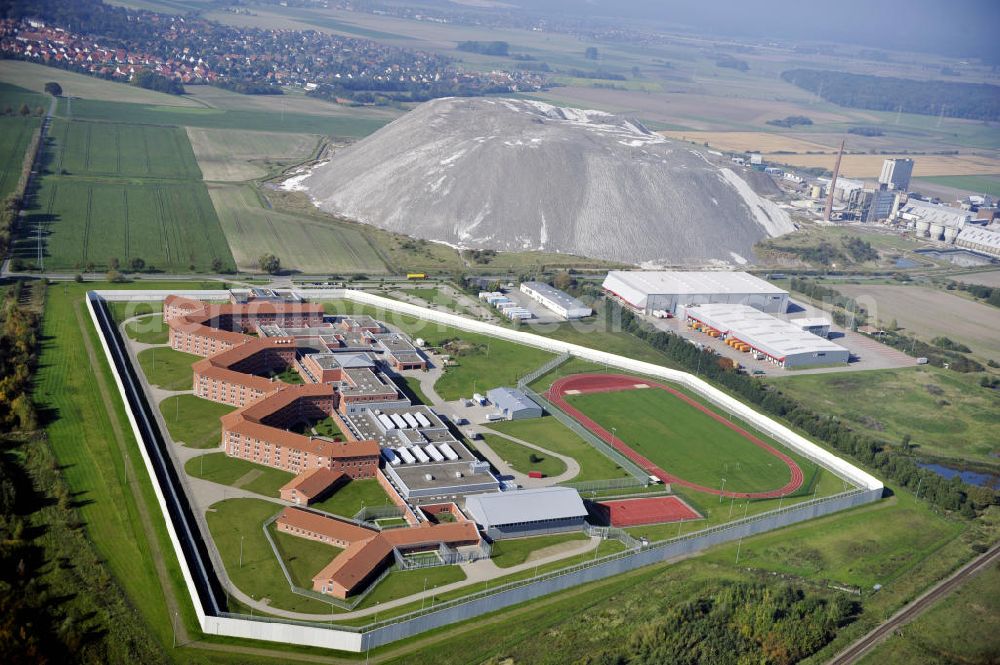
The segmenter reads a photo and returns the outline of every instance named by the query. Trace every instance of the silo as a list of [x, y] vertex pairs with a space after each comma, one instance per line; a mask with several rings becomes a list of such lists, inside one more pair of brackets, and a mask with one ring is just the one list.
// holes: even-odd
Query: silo
[[930, 238], [933, 240], [940, 240], [943, 234], [944, 230], [944, 225], [940, 223], [931, 223], [929, 228]]
[[919, 237], [925, 237], [928, 235], [929, 227], [929, 222], [925, 220], [916, 220], [916, 235]]
[[948, 226], [944, 228], [944, 241], [950, 244], [953, 244], [959, 232], [959, 228], [955, 226]]

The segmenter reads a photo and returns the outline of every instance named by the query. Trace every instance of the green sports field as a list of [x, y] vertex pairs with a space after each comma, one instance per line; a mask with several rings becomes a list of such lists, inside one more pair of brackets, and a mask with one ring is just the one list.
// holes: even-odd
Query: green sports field
[[720, 488], [725, 477], [725, 490], [741, 492], [765, 491], [779, 488], [790, 480], [790, 471], [782, 461], [750, 442], [740, 434], [664, 390], [651, 388], [566, 396], [567, 401], [609, 431], [635, 450], [668, 472], [688, 481], [712, 488]]

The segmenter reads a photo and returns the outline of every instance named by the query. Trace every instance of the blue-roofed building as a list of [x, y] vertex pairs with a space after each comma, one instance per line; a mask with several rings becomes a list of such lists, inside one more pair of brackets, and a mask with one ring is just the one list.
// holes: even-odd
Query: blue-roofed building
[[523, 391], [505, 387], [501, 387], [487, 391], [487, 398], [507, 420], [515, 420], [541, 417], [543, 413], [542, 408], [527, 396]]

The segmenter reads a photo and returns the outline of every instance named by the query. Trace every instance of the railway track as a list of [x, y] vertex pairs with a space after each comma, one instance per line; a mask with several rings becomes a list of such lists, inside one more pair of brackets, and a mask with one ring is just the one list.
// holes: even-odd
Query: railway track
[[974, 559], [947, 578], [904, 607], [884, 623], [852, 644], [829, 661], [826, 665], [850, 665], [858, 661], [872, 649], [899, 628], [913, 620], [940, 600], [945, 597], [974, 575], [1000, 560], [1000, 542], [985, 553]]

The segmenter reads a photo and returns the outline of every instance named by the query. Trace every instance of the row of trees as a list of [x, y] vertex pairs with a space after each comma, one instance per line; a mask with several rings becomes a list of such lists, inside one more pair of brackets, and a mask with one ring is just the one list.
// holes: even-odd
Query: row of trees
[[961, 282], [950, 282], [945, 286], [949, 290], [959, 290], [964, 291], [992, 306], [996, 307], [1000, 307], [1000, 287], [993, 287], [976, 284], [969, 284]]
[[186, 93], [183, 85], [179, 80], [165, 77], [161, 75], [148, 70], [143, 70], [136, 73], [133, 77], [131, 82], [133, 86], [174, 95], [182, 95]]
[[785, 71], [780, 76], [786, 81], [814, 93], [826, 100], [841, 106], [891, 112], [900, 111], [910, 113], [992, 121], [1000, 120], [1000, 87], [994, 85], [948, 81], [920, 80], [857, 74], [826, 70], [794, 69]]
[[693, 372], [697, 372], [745, 401], [786, 422], [833, 448], [851, 456], [913, 492], [920, 488], [920, 496], [938, 507], [972, 517], [992, 504], [1000, 504], [1000, 493], [988, 488], [965, 485], [959, 478], [947, 479], [920, 467], [908, 450], [903, 450], [854, 427], [836, 417], [812, 410], [780, 390], [746, 374], [720, 365], [703, 356], [711, 351], [700, 351], [680, 336], [659, 330], [641, 321], [613, 301], [608, 306], [613, 316], [620, 316], [624, 330], [642, 339], [677, 363]]
[[13, 192], [5, 199], [0, 207], [0, 257], [7, 256], [15, 231], [19, 212], [26, 194], [30, 176], [39, 145], [41, 133], [39, 128], [33, 133], [22, 162], [18, 181]]

